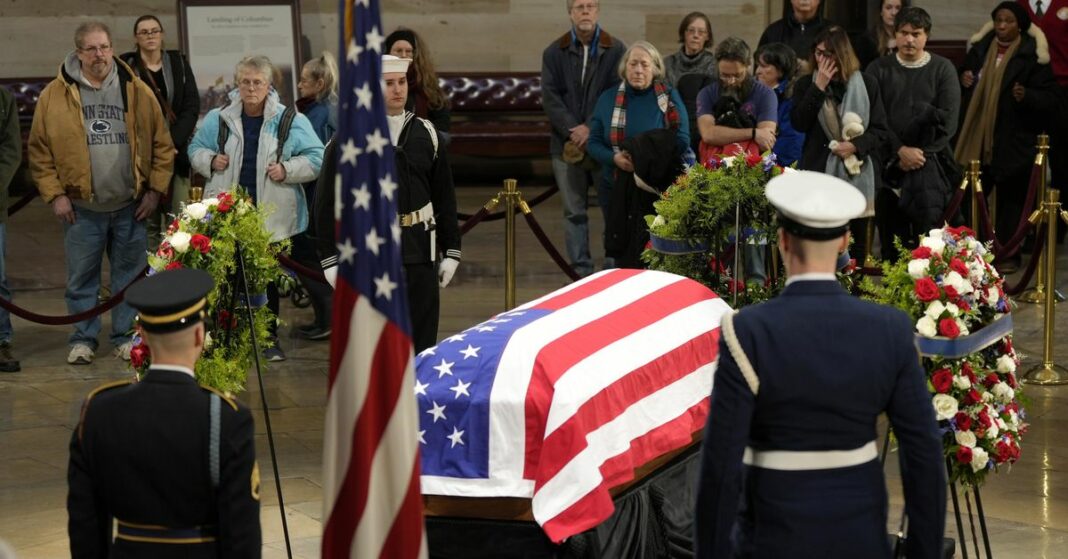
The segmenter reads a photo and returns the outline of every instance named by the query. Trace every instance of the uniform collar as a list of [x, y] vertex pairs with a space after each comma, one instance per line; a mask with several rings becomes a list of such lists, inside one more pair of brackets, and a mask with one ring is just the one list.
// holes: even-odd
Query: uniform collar
[[194, 372], [190, 368], [174, 365], [152, 365], [142, 380], [142, 382], [181, 383], [189, 382], [196, 384]]
[[836, 280], [835, 274], [831, 273], [823, 273], [814, 272], [810, 273], [799, 274], [789, 277], [786, 281], [786, 285], [790, 285], [797, 282], [814, 281]]
[[833, 279], [813, 279], [809, 280], [796, 281], [787, 285], [782, 292], [782, 296], [813, 295], [849, 295], [837, 280]]

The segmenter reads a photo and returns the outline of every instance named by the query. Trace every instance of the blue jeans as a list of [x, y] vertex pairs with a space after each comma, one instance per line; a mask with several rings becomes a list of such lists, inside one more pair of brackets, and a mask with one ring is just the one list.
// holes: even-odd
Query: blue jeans
[[[0, 296], [7, 300], [11, 301], [11, 295], [6, 278], [6, 222], [0, 222]], [[9, 343], [13, 334], [10, 318], [10, 313], [6, 310], [0, 307], [0, 343]]]
[[565, 221], [565, 244], [567, 256], [572, 266], [581, 277], [591, 274], [593, 270], [593, 264], [589, 246], [589, 225], [587, 211], [588, 202], [587, 197], [588, 187], [586, 170], [581, 167], [564, 162], [560, 156], [554, 155], [551, 160], [555, 180], [562, 195]]
[[[118, 210], [109, 212], [98, 212], [74, 206], [75, 224], [65, 224], [65, 248], [68, 274], [65, 296], [68, 312], [75, 315], [96, 306], [101, 280], [102, 259], [106, 251], [109, 262], [112, 294], [116, 294], [126, 287], [146, 265], [146, 231], [144, 222], [137, 221], [134, 216], [137, 202]], [[111, 341], [116, 347], [129, 340], [135, 311], [124, 302], [111, 309]], [[75, 324], [68, 341], [70, 345], [84, 344], [94, 349], [98, 346], [97, 337], [101, 328], [101, 321], [99, 316]]]

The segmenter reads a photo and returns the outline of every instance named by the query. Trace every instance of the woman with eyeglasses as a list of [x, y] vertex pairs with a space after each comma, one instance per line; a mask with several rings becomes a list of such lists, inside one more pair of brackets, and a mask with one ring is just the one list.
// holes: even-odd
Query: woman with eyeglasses
[[846, 31], [840, 26], [832, 25], [820, 32], [815, 38], [808, 62], [815, 72], [799, 79], [796, 85], [791, 120], [794, 128], [805, 134], [799, 167], [804, 170], [820, 171], [840, 178], [855, 186], [865, 196], [867, 206], [861, 217], [852, 220], [850, 226], [859, 248], [853, 252], [859, 263], [871, 252], [868, 226], [874, 215], [875, 194], [882, 181], [877, 153], [890, 139], [884, 107], [876, 80], [863, 73]]
[[[256, 205], [272, 209], [266, 214], [265, 223], [274, 243], [292, 238], [307, 229], [309, 220], [307, 200], [302, 184], [317, 178], [321, 167], [324, 147], [307, 117], [283, 105], [272, 83], [275, 71], [268, 57], [256, 55], [243, 58], [235, 67], [236, 89], [229, 94], [230, 102], [221, 108], [212, 109], [204, 118], [188, 148], [188, 153], [193, 170], [207, 178], [204, 195], [208, 197], [230, 190], [236, 184], [249, 193]], [[267, 361], [283, 361], [286, 357], [277, 341], [277, 325], [272, 323], [271, 332], [275, 340], [274, 345], [263, 352]], [[273, 282], [267, 289], [268, 306], [277, 317], [279, 309], [279, 292]]]
[[135, 47], [133, 51], [122, 54], [120, 58], [131, 67], [153, 92], [169, 125], [169, 129], [176, 151], [173, 177], [167, 197], [159, 205], [156, 212], [145, 221], [149, 249], [154, 250], [159, 243], [161, 232], [167, 221], [167, 214], [178, 211], [181, 204], [189, 199], [190, 166], [186, 148], [195, 128], [200, 108], [200, 100], [194, 75], [186, 59], [178, 50], [164, 50], [164, 29], [158, 18], [152, 15], [144, 15], [137, 19], [134, 26]]
[[674, 87], [678, 87], [680, 78], [689, 74], [699, 74], [715, 80], [718, 72], [715, 58], [711, 49], [714, 43], [710, 19], [703, 12], [695, 11], [685, 16], [680, 23], [678, 30], [678, 40], [681, 45], [680, 50], [664, 58], [665, 74], [665, 82]]

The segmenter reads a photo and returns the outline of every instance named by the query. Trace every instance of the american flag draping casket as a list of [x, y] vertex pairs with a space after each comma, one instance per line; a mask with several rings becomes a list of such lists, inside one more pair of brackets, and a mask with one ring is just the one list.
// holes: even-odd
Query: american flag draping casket
[[720, 319], [731, 308], [706, 287], [689, 279], [663, 272], [620, 269], [601, 272], [451, 336], [417, 356], [415, 391], [419, 405], [423, 494], [472, 497], [515, 497], [531, 499], [533, 517], [556, 543], [596, 525], [610, 516], [614, 508], [608, 489], [632, 479], [636, 468], [666, 453], [690, 444], [694, 433], [704, 428], [716, 359]]

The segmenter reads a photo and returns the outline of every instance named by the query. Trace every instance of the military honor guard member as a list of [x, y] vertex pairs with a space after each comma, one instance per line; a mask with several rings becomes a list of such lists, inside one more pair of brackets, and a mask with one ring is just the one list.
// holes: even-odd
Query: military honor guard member
[[182, 269], [158, 273], [129, 287], [125, 300], [138, 312], [137, 325], [152, 354], [152, 365], [141, 382], [121, 381], [99, 387], [87, 396], [70, 445], [68, 510], [70, 547], [73, 558], [259, 558], [262, 552], [259, 513], [260, 476], [254, 449], [254, 423], [250, 410], [214, 390], [197, 385], [193, 371], [205, 342], [204, 309], [213, 280], [201, 270]]
[[945, 468], [939, 432], [913, 337], [913, 325], [903, 312], [853, 298], [834, 278], [836, 256], [849, 245], [848, 223], [863, 212], [866, 202], [857, 189], [837, 178], [814, 172], [797, 172], [773, 178], [765, 193], [779, 215], [778, 241], [789, 280], [780, 297], [723, 318], [709, 417], [704, 437], [695, 522], [698, 558], [757, 557], [842, 557], [889, 558], [887, 496], [875, 439], [877, 416], [886, 411], [900, 445], [901, 469], [909, 526], [907, 537], [908, 557], [939, 557], [942, 551], [946, 492]]

